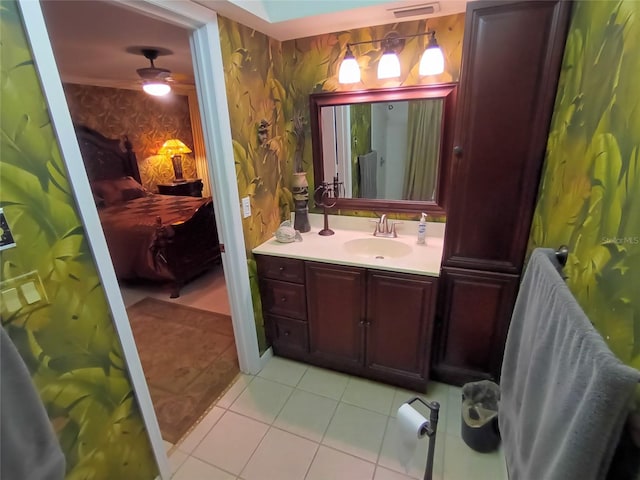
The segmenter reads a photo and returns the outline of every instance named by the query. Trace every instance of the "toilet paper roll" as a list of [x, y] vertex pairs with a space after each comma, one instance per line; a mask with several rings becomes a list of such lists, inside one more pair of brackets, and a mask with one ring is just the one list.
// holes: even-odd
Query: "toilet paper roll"
[[409, 404], [405, 403], [398, 408], [397, 416], [398, 450], [399, 460], [407, 473], [409, 470], [410, 464], [417, 447], [417, 441], [425, 436], [429, 425], [429, 421]]

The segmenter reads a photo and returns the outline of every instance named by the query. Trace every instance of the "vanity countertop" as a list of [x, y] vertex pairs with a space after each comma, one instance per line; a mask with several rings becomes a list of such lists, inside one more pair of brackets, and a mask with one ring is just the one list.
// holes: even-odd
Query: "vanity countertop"
[[[322, 228], [322, 215], [310, 214], [311, 231], [302, 234], [303, 242], [281, 243], [273, 237], [252, 250], [254, 254], [268, 255], [376, 269], [431, 276], [439, 276], [443, 249], [444, 224], [428, 222], [426, 245], [417, 245], [417, 222], [403, 220], [398, 227], [398, 237], [391, 239], [372, 236], [374, 226], [368, 218], [337, 216], [329, 216], [329, 226], [336, 234], [329, 236], [321, 236], [317, 234]], [[344, 245], [351, 240], [372, 238], [401, 243], [409, 247], [412, 251], [404, 256], [376, 258], [372, 255], [351, 254]]]

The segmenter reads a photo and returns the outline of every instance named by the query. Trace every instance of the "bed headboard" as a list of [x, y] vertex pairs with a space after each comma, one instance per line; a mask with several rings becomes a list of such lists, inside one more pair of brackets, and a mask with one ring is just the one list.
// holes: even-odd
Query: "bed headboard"
[[76, 124], [75, 129], [81, 153], [90, 182], [100, 180], [120, 178], [124, 176], [130, 176], [141, 182], [136, 156], [128, 137], [124, 136], [124, 152], [121, 147], [122, 141], [118, 139], [109, 139], [98, 132], [86, 126]]

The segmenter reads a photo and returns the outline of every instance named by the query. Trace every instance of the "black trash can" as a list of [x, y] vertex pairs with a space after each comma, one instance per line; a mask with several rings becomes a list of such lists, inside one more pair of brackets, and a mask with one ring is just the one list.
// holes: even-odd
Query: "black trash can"
[[466, 444], [475, 451], [484, 453], [493, 451], [498, 448], [500, 441], [500, 436], [498, 424], [498, 405], [500, 397], [500, 388], [496, 383], [486, 380], [468, 383], [462, 387], [461, 435]]

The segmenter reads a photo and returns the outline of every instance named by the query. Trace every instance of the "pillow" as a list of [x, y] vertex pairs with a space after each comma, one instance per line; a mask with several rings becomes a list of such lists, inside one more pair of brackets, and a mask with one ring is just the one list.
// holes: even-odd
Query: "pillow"
[[94, 195], [101, 199], [104, 206], [109, 206], [146, 196], [148, 193], [146, 189], [130, 176], [118, 178], [119, 179], [101, 180], [97, 181], [92, 184], [92, 188]]

